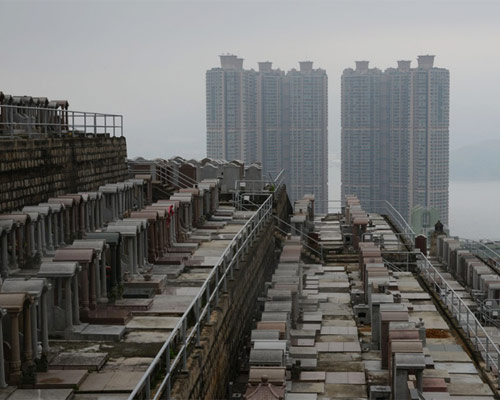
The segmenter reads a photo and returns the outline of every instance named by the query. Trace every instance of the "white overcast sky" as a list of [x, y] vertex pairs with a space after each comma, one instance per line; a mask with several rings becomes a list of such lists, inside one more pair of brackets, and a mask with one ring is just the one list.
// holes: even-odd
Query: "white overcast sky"
[[42, 1], [0, 0], [0, 90], [10, 94], [40, 96], [69, 100], [72, 109], [124, 114], [129, 156], [164, 157], [179, 155], [189, 158], [202, 158], [205, 154], [205, 71], [219, 64], [218, 54], [230, 52], [244, 58], [246, 68], [257, 68], [257, 62], [268, 60], [275, 66], [285, 70], [297, 67], [300, 60], [312, 60], [316, 66], [326, 70], [329, 77], [329, 112], [330, 152], [337, 153], [340, 145], [340, 76], [344, 68], [353, 66], [355, 60], [369, 60], [371, 65], [383, 69], [395, 65], [398, 59], [412, 59], [415, 65], [417, 54], [436, 54], [435, 65], [451, 70], [451, 109], [450, 140], [452, 149], [474, 142], [497, 138], [500, 133], [500, 1], [355, 1], [284, 1], [70, 1]]

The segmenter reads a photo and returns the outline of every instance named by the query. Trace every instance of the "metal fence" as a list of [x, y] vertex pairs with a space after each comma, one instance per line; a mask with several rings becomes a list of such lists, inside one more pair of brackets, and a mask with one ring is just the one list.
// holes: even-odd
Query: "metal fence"
[[489, 247], [485, 244], [477, 241], [465, 239], [461, 239], [462, 247], [468, 250], [473, 254], [483, 259], [484, 261], [489, 262], [500, 272], [500, 255], [494, 250]]
[[[149, 399], [170, 398], [172, 381], [177, 370], [186, 371], [187, 358], [195, 345], [200, 345], [200, 336], [203, 325], [210, 320], [211, 311], [218, 303], [220, 295], [227, 291], [227, 280], [233, 278], [234, 269], [239, 267], [240, 260], [249, 250], [257, 235], [272, 216], [273, 195], [270, 195], [260, 206], [232, 240], [215, 265], [196, 296], [180, 319], [145, 373], [129, 396], [129, 400], [140, 398]], [[159, 384], [155, 383], [159, 379]]]
[[88, 112], [69, 110], [62, 108], [34, 107], [0, 104], [0, 136], [29, 135], [27, 136], [42, 135], [51, 135], [74, 134], [82, 133], [87, 134], [108, 134], [113, 136], [123, 136], [123, 116], [116, 114], [107, 114], [92, 112]]
[[456, 320], [485, 362], [487, 370], [491, 370], [500, 380], [499, 372], [500, 368], [500, 351], [498, 347], [486, 331], [474, 314], [454, 289], [450, 286], [446, 280], [424, 255], [422, 254], [417, 256], [417, 266], [422, 277], [430, 284], [432, 288], [440, 297], [442, 301]]
[[246, 192], [250, 187], [250, 191], [259, 190], [263, 190], [267, 186], [266, 191], [274, 191], [284, 183], [284, 169], [282, 169], [278, 175], [273, 179], [248, 180], [235, 180], [235, 190], [241, 192]]

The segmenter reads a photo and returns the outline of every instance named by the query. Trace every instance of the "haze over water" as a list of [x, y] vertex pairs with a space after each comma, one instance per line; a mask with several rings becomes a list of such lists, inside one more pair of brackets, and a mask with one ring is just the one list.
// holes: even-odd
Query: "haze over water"
[[[449, 187], [449, 223], [450, 234], [464, 238], [477, 240], [481, 239], [500, 240], [500, 215], [498, 201], [500, 197], [500, 181], [462, 180], [450, 180]], [[330, 153], [329, 172], [329, 200], [337, 200], [341, 198], [340, 183], [340, 161], [336, 159]], [[333, 206], [337, 206], [339, 203], [329, 203]]]

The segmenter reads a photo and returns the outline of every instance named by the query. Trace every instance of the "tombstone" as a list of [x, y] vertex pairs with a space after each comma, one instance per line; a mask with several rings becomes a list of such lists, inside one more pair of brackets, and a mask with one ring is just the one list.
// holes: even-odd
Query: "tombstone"
[[[393, 321], [395, 322], [398, 321], [407, 322], [409, 318], [408, 311], [403, 309], [407, 306], [401, 304], [382, 304], [380, 311], [380, 345], [382, 360], [382, 368], [387, 370], [388, 362], [388, 351], [389, 329], [389, 323]], [[398, 311], [396, 306], [402, 306]]]
[[183, 182], [179, 187], [191, 187], [199, 181], [199, 177], [198, 166], [194, 164], [195, 160], [190, 160], [194, 162], [187, 162], [182, 164], [179, 169], [180, 175], [179, 179]]
[[280, 336], [280, 330], [278, 329], [270, 330], [265, 330], [255, 329], [251, 331], [251, 340], [252, 342], [258, 340], [279, 340]]
[[[140, 232], [140, 228], [136, 225], [108, 225], [105, 232], [111, 232], [118, 233], [122, 236], [123, 244], [121, 247], [121, 254], [120, 258], [122, 262], [122, 266], [125, 265], [125, 268], [121, 268], [122, 272], [122, 279], [127, 273], [127, 276], [132, 276], [138, 274], [138, 266], [137, 262], [138, 256], [138, 239]], [[128, 263], [124, 263], [126, 259]]]
[[229, 193], [236, 189], [236, 182], [242, 180], [242, 175], [241, 171], [240, 166], [232, 163], [228, 163], [223, 166], [223, 173], [221, 187], [221, 193]]
[[90, 232], [92, 233], [87, 233], [86, 238], [91, 240], [94, 239], [101, 239], [105, 240], [108, 247], [109, 256], [105, 258], [110, 260], [111, 268], [110, 280], [110, 284], [108, 288], [108, 292], [115, 296], [118, 294], [117, 290], [117, 286], [121, 283], [122, 279], [121, 258], [121, 235], [116, 232]]
[[392, 378], [393, 398], [400, 400], [410, 400], [410, 395], [408, 387], [408, 376], [411, 374], [416, 376], [416, 387], [419, 392], [423, 392], [423, 371], [426, 365], [424, 354], [400, 353], [396, 353], [394, 357], [394, 361]]
[[126, 218], [110, 224], [109, 226], [115, 225], [120, 226], [137, 226], [139, 230], [139, 235], [137, 245], [138, 246], [137, 253], [137, 261], [139, 268], [144, 267], [148, 262], [148, 250], [149, 246], [148, 237], [149, 222], [147, 218]]
[[[1, 292], [26, 292], [34, 299], [34, 304], [31, 308], [31, 328], [32, 350], [34, 359], [39, 363], [42, 370], [46, 370], [48, 365], [47, 357], [49, 352], [48, 303], [48, 293], [52, 286], [43, 278], [33, 278], [29, 279], [19, 278], [9, 278], [4, 281], [1, 288]], [[42, 351], [40, 355], [38, 348], [38, 341], [40, 338], [42, 345]]]
[[140, 179], [134, 178], [135, 179], [130, 179], [127, 181], [134, 183], [134, 188], [132, 200], [133, 200], [132, 207], [133, 210], [139, 210], [145, 207], [145, 195], [144, 193], [145, 181], [144, 179]]
[[10, 264], [9, 260], [8, 249], [9, 245], [8, 244], [10, 233], [12, 229], [14, 224], [14, 220], [0, 220], [0, 255], [1, 269], [0, 273], [2, 280], [8, 277], [10, 273]]
[[118, 187], [105, 185], [98, 188], [98, 192], [102, 193], [104, 198], [103, 215], [103, 219], [104, 223], [108, 223], [117, 220], [119, 217], [119, 198]]
[[80, 325], [80, 314], [79, 285], [78, 274], [82, 269], [78, 262], [45, 262], [41, 264], [37, 277], [46, 278], [51, 284], [54, 295], [47, 298], [47, 309], [49, 310], [47, 320], [50, 333], [57, 335], [65, 335], [71, 331], [74, 325]]
[[254, 348], [250, 350], [249, 363], [250, 366], [272, 366], [283, 367], [285, 366], [284, 351], [282, 350], [256, 349]]
[[51, 211], [52, 215], [52, 223], [54, 239], [53, 242], [55, 248], [62, 247], [65, 243], [65, 228], [64, 221], [65, 209], [65, 205], [61, 203], [39, 203], [38, 206], [41, 207], [49, 207]]
[[98, 302], [103, 303], [107, 302], [107, 286], [106, 268], [107, 264], [106, 255], [106, 251], [107, 247], [105, 239], [83, 239], [79, 240], [75, 240], [68, 248], [88, 248], [93, 249], [96, 253], [97, 258], [95, 275], [96, 279], [96, 291]]
[[[81, 302], [80, 300], [82, 310], [80, 314], [82, 321], [87, 322], [89, 315], [89, 311], [97, 309], [96, 298], [97, 300], [96, 284], [97, 256], [96, 258], [95, 250], [91, 249], [66, 248], [57, 250], [53, 259], [54, 262], [78, 262], [82, 269], [81, 270], [79, 280], [81, 288], [79, 290]], [[71, 286], [67, 281], [66, 289], [71, 291]]]
[[[67, 195], [58, 196], [58, 198], [67, 199], [74, 199], [75, 215], [75, 232], [80, 239], [85, 233], [86, 207], [86, 203], [83, 196], [79, 194], [65, 194]], [[85, 198], [89, 198], [86, 195]]]
[[264, 186], [264, 182], [262, 178], [262, 166], [259, 164], [252, 164], [245, 168], [245, 178], [244, 178], [246, 185], [246, 191], [251, 192], [261, 192]]
[[49, 198], [46, 203], [53, 204], [61, 204], [64, 208], [64, 216], [63, 229], [65, 234], [64, 237], [64, 242], [69, 243], [77, 237], [76, 218], [77, 212], [74, 198], [61, 198]]
[[30, 218], [28, 214], [0, 214], [0, 220], [13, 221], [13, 225], [11, 222], [4, 223], [5, 227], [10, 226], [11, 246], [11, 264], [13, 268], [21, 268], [25, 267], [29, 252], [30, 244], [33, 239], [31, 239], [31, 233], [29, 228]]
[[423, 235], [417, 235], [415, 239], [415, 248], [419, 250], [425, 256], [427, 256], [427, 238]]
[[[6, 379], [9, 386], [17, 386], [21, 384], [34, 384], [36, 381], [35, 366], [33, 358], [31, 319], [31, 308], [33, 300], [28, 293], [12, 293], [0, 292], [0, 308], [6, 311], [7, 315], [2, 318], [2, 326], [8, 328], [7, 332], [4, 329], [2, 333], [3, 339], [3, 343], [7, 343], [10, 350], [10, 354], [3, 354], [4, 364], [8, 366], [9, 374]], [[21, 337], [23, 341], [22, 347], [20, 341]], [[6, 346], [2, 346], [2, 351]], [[4, 371], [0, 370], [0, 374]]]
[[200, 174], [201, 180], [208, 179], [215, 179], [219, 177], [219, 169], [217, 166], [210, 164], [204, 164], [200, 169]]
[[159, 215], [162, 210], [143, 210], [145, 211], [131, 212], [129, 216], [133, 219], [147, 219], [148, 223], [147, 231], [148, 243], [148, 261], [151, 263], [155, 263], [157, 259], [163, 255], [163, 241], [161, 225], [161, 221]]

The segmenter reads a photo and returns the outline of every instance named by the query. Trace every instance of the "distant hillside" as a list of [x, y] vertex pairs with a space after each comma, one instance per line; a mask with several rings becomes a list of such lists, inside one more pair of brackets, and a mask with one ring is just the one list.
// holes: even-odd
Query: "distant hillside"
[[500, 180], [500, 141], [494, 140], [489, 140], [460, 148], [450, 153], [450, 180]]

